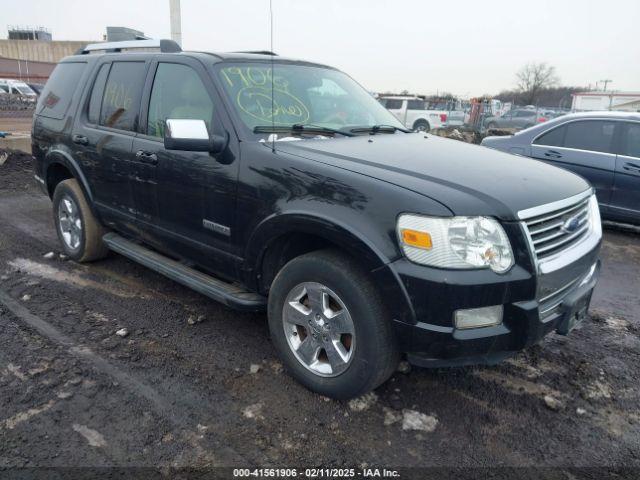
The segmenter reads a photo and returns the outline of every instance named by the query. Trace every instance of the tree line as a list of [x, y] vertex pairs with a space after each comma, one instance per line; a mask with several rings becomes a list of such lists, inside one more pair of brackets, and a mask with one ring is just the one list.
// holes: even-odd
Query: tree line
[[559, 78], [554, 67], [544, 62], [538, 63], [529, 63], [522, 67], [516, 74], [516, 88], [504, 90], [492, 97], [505, 102], [511, 102], [517, 105], [534, 105], [540, 107], [566, 109], [571, 108], [572, 100], [572, 94], [581, 91], [585, 91], [585, 87], [567, 86], [560, 86]]

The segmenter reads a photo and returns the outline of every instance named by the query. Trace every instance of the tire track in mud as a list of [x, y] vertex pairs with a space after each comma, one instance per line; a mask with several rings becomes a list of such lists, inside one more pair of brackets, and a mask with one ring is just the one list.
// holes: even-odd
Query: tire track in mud
[[[200, 409], [207, 409], [210, 413], [220, 410], [220, 403], [215, 407], [202, 397], [198, 397], [192, 392], [182, 391], [180, 395], [172, 395], [136, 378], [122, 369], [109, 362], [86, 346], [78, 343], [30, 311], [7, 294], [0, 290], [0, 302], [21, 322], [52, 342], [63, 347], [69, 354], [89, 364], [97, 371], [112, 378], [116, 382], [136, 395], [147, 400], [154, 410], [177, 428], [189, 428], [195, 432], [200, 424], [207, 423], [199, 414]], [[229, 446], [214, 440], [215, 454], [220, 465], [243, 464], [244, 460], [243, 456]], [[51, 408], [56, 401], [51, 400], [44, 405], [13, 417], [5, 421], [6, 425], [26, 420], [30, 417], [43, 412]], [[211, 421], [211, 417], [206, 420]]]

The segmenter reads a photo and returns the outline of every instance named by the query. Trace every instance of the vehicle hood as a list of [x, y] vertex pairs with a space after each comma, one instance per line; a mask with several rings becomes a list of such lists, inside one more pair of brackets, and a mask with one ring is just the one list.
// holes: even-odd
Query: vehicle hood
[[482, 215], [498, 217], [504, 220], [516, 220], [518, 211], [570, 197], [591, 188], [586, 181], [577, 175], [542, 162], [454, 140], [441, 138], [434, 135], [394, 133], [340, 138], [277, 142], [277, 150], [335, 166], [390, 183], [424, 195], [445, 205], [456, 215]]

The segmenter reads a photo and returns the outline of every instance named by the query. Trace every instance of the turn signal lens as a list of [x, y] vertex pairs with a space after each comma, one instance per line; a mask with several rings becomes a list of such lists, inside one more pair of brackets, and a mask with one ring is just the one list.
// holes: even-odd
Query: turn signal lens
[[433, 217], [414, 214], [403, 214], [398, 217], [397, 228], [398, 241], [406, 257], [414, 263], [444, 268], [460, 269], [490, 268], [497, 273], [505, 273], [513, 266], [514, 257], [509, 240], [502, 226], [497, 220], [487, 217]]
[[402, 239], [404, 244], [415, 247], [425, 249], [432, 249], [432, 241], [431, 237], [429, 233], [408, 229], [402, 229]]

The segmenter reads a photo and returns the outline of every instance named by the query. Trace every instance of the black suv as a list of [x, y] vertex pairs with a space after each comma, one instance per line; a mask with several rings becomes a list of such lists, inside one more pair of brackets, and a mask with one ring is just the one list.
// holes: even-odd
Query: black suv
[[251, 311], [267, 309], [272, 340], [291, 374], [310, 389], [335, 398], [349, 398], [373, 389], [390, 377], [402, 355], [418, 366], [438, 366], [496, 362], [541, 339], [548, 332], [568, 333], [586, 314], [599, 271], [598, 255], [602, 236], [598, 206], [589, 184], [574, 174], [534, 160], [514, 159], [507, 154], [406, 129], [368, 93], [346, 74], [327, 66], [281, 58], [269, 52], [223, 54], [182, 52], [176, 43], [165, 40], [93, 45], [62, 61], [55, 69], [38, 102], [32, 134], [36, 179], [52, 199], [55, 223], [64, 252], [78, 262], [97, 260], [113, 250], [231, 307]]

